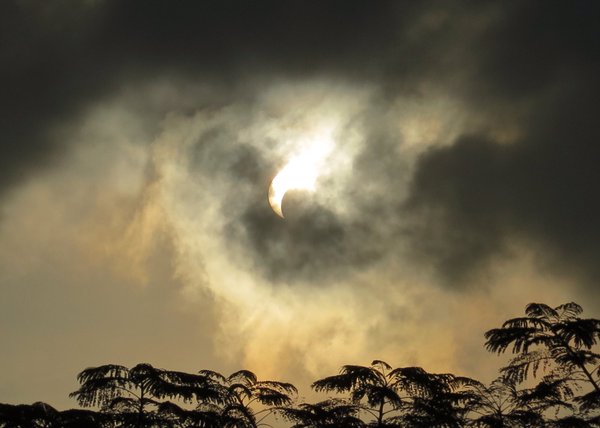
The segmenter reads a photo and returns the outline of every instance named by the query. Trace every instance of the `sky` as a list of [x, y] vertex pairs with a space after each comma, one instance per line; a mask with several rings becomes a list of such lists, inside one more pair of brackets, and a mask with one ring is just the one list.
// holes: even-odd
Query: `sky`
[[[521, 313], [528, 302], [581, 303], [587, 316], [600, 318], [600, 202], [598, 195], [600, 148], [600, 35], [598, 3], [587, 1], [286, 1], [5, 0], [0, 7], [0, 403], [47, 402], [61, 409], [76, 406], [67, 394], [77, 388], [76, 374], [87, 367], [110, 363], [133, 365], [140, 362], [182, 371], [209, 369], [227, 373], [246, 367], [262, 378], [294, 382], [307, 397], [311, 381], [333, 374], [344, 364], [366, 364], [378, 358], [396, 367], [419, 365], [432, 372], [450, 372], [490, 381], [504, 360], [484, 351], [484, 332]], [[283, 219], [269, 207], [268, 192], [272, 179], [293, 159], [315, 148], [320, 156], [313, 190], [290, 190], [283, 199]]]

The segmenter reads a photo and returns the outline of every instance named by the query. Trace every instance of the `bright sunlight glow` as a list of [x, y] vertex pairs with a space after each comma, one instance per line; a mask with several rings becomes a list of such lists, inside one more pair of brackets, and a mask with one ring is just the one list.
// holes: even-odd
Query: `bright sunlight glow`
[[326, 136], [322, 136], [315, 141], [311, 146], [289, 160], [289, 161], [274, 178], [269, 189], [269, 202], [274, 212], [283, 218], [282, 205], [283, 198], [288, 190], [300, 190], [315, 191], [316, 182], [323, 164], [325, 158], [332, 148], [331, 131]]

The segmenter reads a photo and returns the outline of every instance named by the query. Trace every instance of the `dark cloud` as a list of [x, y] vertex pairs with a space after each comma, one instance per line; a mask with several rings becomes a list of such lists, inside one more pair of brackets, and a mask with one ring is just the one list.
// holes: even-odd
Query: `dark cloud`
[[[411, 77], [422, 76], [425, 71], [435, 69], [440, 57], [438, 43], [447, 29], [447, 19], [437, 20], [416, 35], [406, 36], [415, 21], [440, 7], [437, 3], [430, 4], [336, 0], [323, 2], [281, 1], [270, 0], [257, 3], [240, 1], [183, 2], [102, 0], [89, 2], [58, 0], [44, 3], [10, 0], [0, 4], [0, 59], [3, 65], [0, 71], [3, 93], [0, 103], [0, 128], [2, 132], [0, 171], [0, 191], [62, 155], [67, 148], [57, 132], [61, 127], [73, 125], [89, 106], [120, 91], [156, 79], [173, 82], [183, 94], [193, 82], [202, 82], [223, 92], [222, 98], [198, 99], [196, 106], [213, 106], [233, 97], [237, 102], [246, 90], [249, 96], [263, 89], [257, 82], [269, 82], [274, 79], [301, 80], [319, 77], [410, 87]], [[170, 109], [183, 107], [170, 105], [145, 106], [147, 115], [157, 113], [156, 119]]]
[[[274, 1], [167, 2], [158, 0], [73, 2], [61, 0], [51, 2], [5, 1], [0, 6], [0, 80], [4, 88], [0, 103], [0, 193], [69, 150], [58, 132], [62, 126], [75, 126], [88, 107], [127, 88], [161, 79], [171, 81], [183, 93], [195, 82], [212, 86], [221, 95], [196, 99], [191, 107], [219, 107], [230, 100], [250, 102], [271, 82], [326, 78], [360, 87], [364, 83], [379, 86], [382, 95], [362, 118], [368, 142], [354, 164], [354, 176], [343, 196], [354, 199], [355, 217], [341, 220], [325, 207], [298, 200], [300, 215], [281, 228], [278, 219], [263, 211], [265, 185], [275, 172], [273, 162], [245, 144], [231, 145], [237, 139], [226, 126], [210, 132], [191, 156], [202, 174], [257, 184], [262, 193], [241, 198], [231, 195], [224, 205], [237, 204], [228, 235], [253, 257], [269, 277], [277, 278], [306, 269], [315, 273], [334, 272], [372, 262], [379, 254], [398, 254], [398, 240], [409, 230], [413, 252], [454, 281], [507, 250], [506, 241], [514, 235], [530, 239], [579, 269], [592, 270], [598, 247], [593, 241], [598, 208], [593, 196], [598, 156], [594, 120], [598, 110], [598, 6], [593, 2], [466, 2]], [[417, 165], [408, 203], [400, 209], [409, 164], [394, 151], [402, 139], [378, 117], [400, 93], [426, 97], [428, 86], [461, 102], [468, 111], [484, 116], [475, 128], [466, 127], [453, 145], [426, 152]], [[488, 130], [506, 127], [517, 130], [518, 140], [508, 145]], [[147, 107], [146, 115], [156, 119], [175, 107], [171, 104]], [[149, 136], [159, 127], [149, 120]]]
[[47, 163], [63, 145], [51, 136], [51, 128], [61, 120], [66, 120], [77, 113], [77, 108], [93, 94], [99, 94], [104, 82], [95, 80], [88, 72], [93, 70], [81, 54], [86, 52], [84, 46], [85, 32], [80, 31], [80, 23], [64, 18], [63, 24], [50, 22], [54, 16], [45, 16], [42, 10], [35, 13], [21, 3], [9, 1], [0, 4], [0, 37], [2, 41], [0, 45], [0, 79], [3, 89], [0, 103], [1, 155], [0, 160], [0, 190], [26, 176], [30, 169]]
[[[60, 126], [71, 124], [88, 105], [121, 89], [154, 78], [202, 80], [229, 92], [249, 81], [269, 79], [272, 74], [295, 78], [334, 73], [340, 76], [365, 75], [381, 69], [381, 63], [392, 51], [403, 22], [409, 19], [413, 6], [398, 6], [393, 2], [340, 1], [322, 2], [279, 1], [247, 2], [233, 1], [209, 2], [119, 1], [111, 0], [90, 2], [53, 1], [45, 3], [9, 0], [0, 4], [0, 57], [1, 61], [0, 78], [3, 88], [0, 112], [2, 135], [2, 156], [0, 162], [0, 190], [21, 179], [31, 171], [52, 161], [66, 147], [50, 132]], [[207, 100], [198, 100], [199, 105], [206, 105]]]
[[600, 207], [597, 192], [600, 175], [597, 165], [600, 160], [600, 132], [597, 124], [600, 65], [597, 47], [600, 40], [600, 33], [595, 23], [599, 16], [597, 5], [590, 3], [577, 3], [571, 6], [550, 2], [543, 8], [535, 8], [530, 4], [519, 5], [514, 12], [498, 23], [481, 42], [480, 76], [470, 89], [480, 89], [485, 97], [471, 102], [488, 110], [485, 104], [518, 109], [521, 117], [518, 123], [519, 137], [512, 143], [500, 142], [484, 132], [459, 137], [452, 146], [430, 150], [422, 156], [417, 166], [407, 207], [415, 222], [413, 241], [418, 255], [435, 264], [444, 278], [455, 283], [490, 263], [496, 256], [507, 253], [515, 240], [532, 244], [548, 271], [576, 273], [593, 284], [600, 276], [597, 260], [600, 256], [599, 229]]
[[288, 213], [285, 222], [265, 207], [264, 194], [257, 200], [257, 204], [248, 208], [239, 219], [229, 225], [229, 238], [234, 242], [240, 243], [252, 260], [260, 273], [273, 282], [285, 281], [289, 283], [319, 283], [334, 279], [338, 280], [346, 278], [356, 270], [363, 268], [381, 256], [376, 248], [372, 248], [372, 231], [364, 221], [357, 224], [341, 221], [332, 211], [311, 201], [311, 195], [305, 192], [291, 191], [284, 197], [284, 212]]
[[520, 101], [540, 96], [551, 87], [560, 86], [564, 80], [577, 79], [595, 80], [593, 75], [600, 63], [600, 54], [597, 48], [599, 33], [595, 23], [600, 15], [600, 7], [593, 2], [577, 1], [568, 6], [558, 1], [549, 1], [542, 6], [537, 2], [506, 2], [507, 7], [472, 44], [474, 68], [472, 94], [485, 103], [506, 101], [515, 106]]

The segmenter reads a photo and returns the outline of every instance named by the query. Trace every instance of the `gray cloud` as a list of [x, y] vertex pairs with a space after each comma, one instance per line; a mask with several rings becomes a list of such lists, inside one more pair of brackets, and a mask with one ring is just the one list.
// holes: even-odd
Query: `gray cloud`
[[[39, 385], [29, 376], [29, 392], [15, 392], [19, 374], [34, 364], [38, 341], [72, 381], [76, 371], [96, 362], [104, 362], [146, 360], [185, 369], [246, 367], [279, 378], [300, 373], [303, 379], [329, 374], [340, 365], [382, 358], [401, 365], [422, 364], [433, 371], [459, 370], [492, 373], [496, 363], [483, 362], [482, 331], [510, 315], [517, 315], [528, 300], [579, 300], [592, 294], [573, 285], [582, 278], [590, 284], [597, 279], [599, 204], [595, 195], [598, 172], [598, 8], [593, 2], [450, 2], [342, 1], [188, 2], [99, 0], [58, 2], [10, 1], [0, 3], [0, 79], [5, 89], [0, 100], [0, 191], [2, 214], [0, 247], [2, 342], [14, 349], [0, 360], [14, 376], [0, 390], [2, 400], [33, 401]], [[330, 123], [335, 124], [335, 146], [314, 192], [291, 191], [284, 199], [284, 221], [271, 212], [266, 197], [270, 181], [307, 138], [317, 137]], [[88, 334], [104, 338], [108, 345], [78, 353], [75, 347]], [[61, 330], [73, 359], [49, 343]], [[107, 312], [123, 320], [122, 335], [114, 335], [118, 321], [102, 322]], [[140, 337], [135, 350], [124, 345], [128, 337]], [[166, 356], [159, 340], [179, 349]], [[85, 332], [72, 326], [86, 316]], [[157, 332], [155, 341], [147, 336], [146, 327]], [[60, 399], [72, 387], [61, 384]], [[78, 287], [84, 281], [94, 292]]]
[[[111, 0], [92, 2], [55, 1], [41, 6], [35, 2], [11, 1], [4, 2], [0, 7], [2, 34], [0, 79], [4, 88], [0, 109], [1, 127], [3, 131], [0, 185], [4, 188], [22, 179], [39, 167], [50, 164], [66, 149], [51, 132], [70, 123], [90, 105], [124, 87], [157, 77], [191, 81], [199, 79], [216, 87], [220, 86], [239, 100], [241, 93], [236, 90], [243, 82], [267, 80], [274, 75], [298, 78], [332, 72], [343, 77], [348, 69], [361, 75], [370, 74], [368, 63], [377, 63], [390, 52], [401, 21], [408, 19], [411, 7], [403, 6], [401, 10], [390, 1], [367, 7], [361, 2], [329, 2], [317, 4], [268, 1], [255, 6], [245, 2], [184, 2], [175, 6], [159, 1], [122, 2]], [[213, 98], [209, 102], [213, 104], [220, 102]]]
[[481, 94], [486, 96], [471, 102], [488, 110], [487, 103], [501, 110], [514, 108], [520, 117], [517, 121], [518, 135], [510, 143], [499, 141], [484, 131], [470, 134], [468, 130], [450, 146], [429, 150], [418, 161], [407, 208], [410, 214], [418, 218], [414, 241], [423, 257], [437, 265], [442, 275], [458, 283], [472, 272], [490, 263], [498, 255], [510, 253], [510, 245], [516, 238], [540, 248], [540, 261], [556, 273], [578, 274], [580, 278], [596, 284], [599, 272], [596, 264], [600, 251], [596, 238], [598, 234], [597, 222], [600, 206], [595, 194], [600, 177], [596, 165], [600, 159], [599, 136], [596, 120], [600, 90], [596, 77], [600, 64], [595, 46], [600, 36], [592, 21], [598, 17], [597, 8], [584, 5], [566, 9], [552, 3], [542, 10], [526, 6], [519, 7], [512, 19], [507, 18], [491, 29], [480, 62], [481, 75], [473, 87], [489, 89]]
[[275, 81], [302, 81], [319, 78], [363, 84], [369, 82], [384, 86], [392, 92], [419, 92], [418, 84], [444, 65], [443, 46], [447, 31], [456, 32], [450, 23], [457, 11], [436, 2], [429, 4], [355, 1], [301, 2], [264, 1], [257, 5], [236, 1], [168, 4], [157, 0], [124, 2], [108, 0], [75, 3], [57, 0], [41, 6], [36, 2], [9, 0], [0, 6], [2, 34], [0, 80], [5, 88], [0, 105], [3, 135], [0, 186], [4, 188], [21, 180], [42, 167], [51, 165], [69, 149], [56, 133], [63, 127], [72, 125], [92, 106], [127, 88], [158, 80], [174, 82], [185, 93], [185, 86], [201, 83], [212, 88], [211, 93], [184, 107], [177, 101], [160, 106], [146, 106], [146, 114], [156, 121], [172, 109], [213, 107], [256, 97], [265, 86]]

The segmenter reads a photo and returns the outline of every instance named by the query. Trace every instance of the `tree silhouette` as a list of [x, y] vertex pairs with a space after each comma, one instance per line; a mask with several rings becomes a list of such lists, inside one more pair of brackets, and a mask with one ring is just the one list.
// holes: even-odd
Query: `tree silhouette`
[[161, 417], [157, 410], [163, 399], [168, 398], [190, 403], [194, 401], [199, 402], [220, 402], [223, 396], [218, 384], [213, 382], [206, 376], [155, 368], [148, 364], [138, 364], [130, 369], [124, 366], [108, 364], [104, 366], [89, 368], [81, 372], [78, 376], [81, 387], [76, 391], [70, 394], [82, 407], [98, 406], [104, 411], [115, 415], [115, 419], [123, 423], [127, 426], [143, 427], [158, 423]]
[[480, 385], [477, 389], [477, 398], [471, 408], [472, 416], [470, 425], [485, 428], [508, 428], [528, 426], [544, 426], [544, 413], [550, 409], [571, 408], [569, 404], [562, 399], [564, 394], [561, 390], [561, 381], [553, 381], [547, 378], [533, 388], [519, 390], [513, 380], [501, 377], [492, 382], [489, 386]]
[[58, 418], [60, 427], [65, 428], [94, 428], [113, 427], [112, 418], [105, 414], [89, 410], [79, 409], [71, 409], [69, 410], [61, 411]]
[[54, 427], [58, 416], [58, 411], [48, 404], [41, 402], [37, 402], [30, 405], [20, 404], [21, 405], [0, 404], [0, 427], [5, 428], [16, 428], [27, 427], [38, 428]]
[[346, 400], [338, 399], [330, 399], [314, 404], [303, 403], [294, 408], [283, 408], [282, 412], [285, 418], [295, 423], [291, 428], [361, 428], [366, 426], [364, 422], [358, 417], [359, 411], [358, 406], [353, 403]]
[[208, 370], [201, 370], [200, 374], [220, 384], [226, 392], [223, 398], [224, 406], [221, 412], [221, 422], [223, 427], [238, 428], [255, 428], [264, 425], [263, 421], [270, 415], [278, 411], [283, 406], [290, 406], [293, 400], [293, 396], [297, 394], [297, 390], [295, 386], [289, 383], [274, 381], [259, 381], [256, 375], [248, 370], [237, 371], [226, 377], [216, 372]]
[[396, 384], [390, 374], [393, 368], [383, 361], [374, 360], [370, 366], [344, 365], [339, 374], [315, 381], [311, 386], [318, 392], [350, 393], [350, 398], [359, 408], [373, 417], [377, 427], [387, 426], [386, 419], [397, 412], [402, 403]]
[[74, 409], [63, 411], [59, 411], [47, 404], [42, 402], [37, 402], [30, 405], [19, 404], [21, 405], [0, 404], [0, 428], [100, 428], [109, 426], [110, 420], [111, 419], [101, 413], [88, 410]]
[[396, 387], [405, 392], [406, 398], [404, 397], [403, 414], [395, 419], [411, 427], [463, 427], [466, 421], [465, 417], [476, 400], [476, 389], [482, 384], [470, 378], [458, 376], [449, 373], [441, 374], [429, 373], [419, 367], [408, 367], [393, 370], [390, 374]]
[[222, 428], [221, 407], [215, 404], [209, 403], [201, 403], [194, 409], [185, 408], [175, 403], [168, 401], [158, 404], [157, 412], [160, 416], [160, 426], [171, 428], [191, 427], [198, 428]]
[[320, 402], [293, 405], [297, 391], [293, 384], [275, 381], [262, 381], [250, 370], [240, 370], [226, 377], [216, 371], [202, 370], [195, 374], [156, 368], [148, 364], [139, 364], [131, 368], [112, 364], [85, 369], [78, 376], [81, 388], [70, 394], [82, 407], [97, 407], [100, 411], [77, 409], [59, 411], [42, 402], [25, 405], [0, 404], [0, 428], [256, 428], [268, 425], [269, 416], [279, 414], [292, 424], [291, 428], [355, 428], [378, 427], [435, 428], [522, 428], [527, 427], [562, 428], [600, 428], [600, 355], [596, 347], [600, 339], [600, 320], [580, 318], [582, 307], [572, 302], [552, 308], [545, 304], [531, 303], [526, 308], [524, 317], [509, 319], [500, 327], [486, 332], [486, 349], [502, 354], [510, 350], [514, 355], [499, 377], [487, 386], [473, 379], [448, 373], [430, 373], [419, 367], [393, 368], [384, 361], [374, 360], [370, 366], [344, 365], [338, 374], [315, 381], [311, 387], [317, 391], [336, 394]]
[[[567, 400], [573, 397], [575, 402], [580, 405], [580, 410], [586, 414], [600, 408], [600, 355], [593, 349], [600, 339], [600, 320], [579, 318], [583, 308], [575, 303], [569, 303], [553, 308], [545, 304], [531, 303], [525, 308], [526, 316], [507, 320], [500, 328], [492, 329], [485, 333], [486, 341], [485, 346], [490, 352], [503, 353], [512, 346], [511, 352], [517, 355], [501, 371], [506, 380], [515, 383], [520, 383], [526, 380], [530, 374], [535, 378], [540, 370], [545, 373], [541, 383], [540, 391], [554, 389], [555, 399]], [[586, 384], [589, 392], [574, 398], [575, 391]]]
[[388, 364], [380, 360], [375, 360], [370, 367], [360, 366], [343, 366], [339, 375], [328, 377], [314, 382], [312, 386], [317, 391], [343, 393], [350, 392], [350, 399], [364, 412], [373, 417], [370, 426], [382, 427], [403, 426], [407, 424], [413, 427], [449, 427], [460, 426], [463, 417], [468, 410], [467, 406], [473, 399], [472, 386], [479, 384], [472, 379], [446, 374], [431, 374], [418, 367], [412, 367], [392, 369]]

